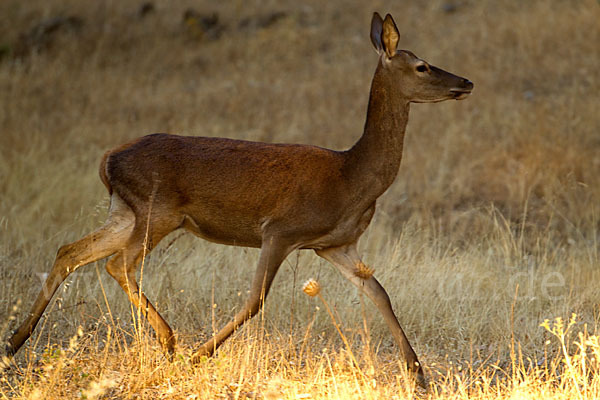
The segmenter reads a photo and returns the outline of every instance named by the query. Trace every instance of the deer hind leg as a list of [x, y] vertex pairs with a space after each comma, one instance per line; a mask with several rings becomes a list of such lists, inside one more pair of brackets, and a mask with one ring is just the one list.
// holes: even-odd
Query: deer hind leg
[[161, 239], [181, 225], [181, 220], [175, 217], [164, 216], [159, 222], [137, 214], [137, 223], [125, 247], [112, 257], [106, 265], [106, 270], [118, 283], [124, 291], [135, 308], [140, 310], [142, 314], [148, 321], [156, 333], [160, 344], [170, 356], [174, 353], [176, 340], [173, 331], [169, 325], [152, 304], [141, 290], [136, 280], [136, 270], [146, 252], [150, 252], [153, 247], [159, 243]]
[[253, 280], [249, 297], [245, 303], [244, 307], [234, 316], [233, 320], [224, 327], [212, 338], [201, 346], [199, 350], [192, 356], [192, 362], [196, 363], [201, 361], [202, 357], [212, 355], [217, 348], [241, 325], [246, 321], [251, 318], [259, 311], [265, 300], [275, 276], [281, 264], [286, 257], [293, 249], [293, 248], [281, 243], [276, 238], [263, 240], [262, 246], [257, 268]]
[[114, 193], [111, 199], [111, 206], [109, 216], [106, 222], [102, 227], [77, 241], [63, 246], [58, 250], [56, 258], [52, 268], [43, 285], [41, 290], [36, 299], [26, 320], [21, 324], [8, 341], [6, 351], [9, 356], [17, 352], [32, 333], [53, 296], [62, 282], [79, 267], [112, 255], [124, 246], [134, 227], [135, 219], [133, 211]]
[[135, 308], [140, 310], [142, 314], [148, 321], [157, 334], [160, 344], [169, 354], [173, 354], [175, 347], [175, 338], [172, 329], [140, 289], [136, 280], [135, 272], [142, 257], [143, 250], [143, 246], [128, 246], [128, 247], [111, 258], [106, 266], [108, 272], [118, 283], [124, 291]]
[[417, 357], [397, 319], [392, 307], [390, 299], [386, 291], [376, 279], [372, 276], [365, 279], [357, 274], [357, 268], [362, 262], [356, 249], [356, 243], [344, 246], [320, 250], [316, 250], [317, 254], [331, 263], [340, 271], [343, 276], [349, 280], [371, 299], [383, 316], [396, 341], [400, 347], [403, 356], [407, 363], [407, 368], [411, 371], [416, 374], [417, 382], [422, 386], [426, 385], [422, 369]]

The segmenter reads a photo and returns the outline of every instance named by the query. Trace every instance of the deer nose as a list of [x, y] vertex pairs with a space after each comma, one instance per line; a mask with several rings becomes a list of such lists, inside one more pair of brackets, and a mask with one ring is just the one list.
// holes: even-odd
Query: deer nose
[[463, 86], [469, 90], [472, 90], [474, 86], [474, 84], [469, 80], [465, 78], [463, 78]]

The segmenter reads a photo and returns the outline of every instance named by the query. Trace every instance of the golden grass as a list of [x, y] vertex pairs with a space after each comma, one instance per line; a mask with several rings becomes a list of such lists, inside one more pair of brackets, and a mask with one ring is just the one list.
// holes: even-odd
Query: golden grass
[[[195, 4], [199, 12], [217, 11], [226, 27], [219, 39], [211, 40], [181, 22], [187, 1], [157, 2], [155, 14], [137, 18], [138, 1], [88, 3], [71, 0], [0, 2], [0, 334], [5, 337], [26, 314], [58, 247], [96, 228], [104, 220], [108, 199], [96, 173], [102, 152], [133, 137], [157, 131], [280, 142], [308, 143], [339, 149], [348, 148], [362, 132], [370, 80], [377, 61], [367, 34], [372, 11], [392, 12], [401, 31], [400, 45], [438, 66], [473, 80], [476, 90], [467, 101], [412, 106], [404, 157], [397, 181], [380, 200], [374, 220], [360, 243], [365, 261], [388, 290], [402, 324], [423, 363], [432, 385], [428, 394], [418, 390], [403, 375], [395, 344], [375, 309], [327, 265], [308, 252], [291, 255], [283, 265], [264, 311], [226, 342], [216, 355], [195, 367], [188, 363], [192, 350], [228, 321], [242, 303], [258, 252], [209, 244], [186, 235], [169, 237], [145, 260], [143, 289], [179, 335], [179, 355], [168, 363], [144, 321], [138, 322], [123, 293], [104, 271], [103, 262], [80, 269], [61, 289], [12, 369], [1, 372], [0, 395], [6, 398], [362, 398], [565, 398], [600, 398], [598, 353], [600, 156], [598, 139], [600, 8], [596, 1], [553, 1], [375, 2], [231, 2]], [[80, 29], [61, 29], [41, 42], [25, 45], [20, 35], [56, 15], [76, 15], [84, 21]], [[267, 27], [241, 28], [238, 21], [284, 10], [288, 15]], [[323, 302], [302, 294], [302, 281], [318, 279]], [[453, 12], [443, 11], [449, 3], [457, 5]]]

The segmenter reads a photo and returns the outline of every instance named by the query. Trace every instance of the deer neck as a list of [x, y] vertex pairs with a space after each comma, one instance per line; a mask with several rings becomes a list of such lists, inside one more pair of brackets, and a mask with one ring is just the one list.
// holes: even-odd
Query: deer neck
[[347, 172], [353, 184], [359, 186], [360, 194], [368, 201], [375, 201], [393, 182], [398, 172], [402, 156], [404, 136], [408, 118], [410, 101], [399, 95], [391, 76], [380, 63], [376, 71], [372, 82], [365, 126], [363, 134], [356, 144], [347, 153]]

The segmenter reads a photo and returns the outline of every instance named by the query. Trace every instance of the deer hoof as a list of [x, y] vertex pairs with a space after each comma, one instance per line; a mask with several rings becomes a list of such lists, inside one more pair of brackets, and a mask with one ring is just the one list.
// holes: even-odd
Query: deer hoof
[[428, 382], [423, 372], [423, 370], [419, 362], [417, 360], [412, 367], [409, 362], [408, 368], [414, 375], [415, 381], [417, 385], [426, 390], [428, 390]]
[[213, 349], [212, 348], [208, 348], [203, 346], [191, 356], [191, 361], [193, 364], [197, 364], [203, 362], [209, 357], [211, 357], [213, 353]]
[[5, 345], [5, 356], [9, 357], [13, 357], [15, 355], [16, 351], [13, 346], [9, 343]]
[[415, 376], [415, 380], [417, 384], [417, 385], [426, 390], [428, 390], [429, 386], [428, 382], [424, 375], [422, 371], [418, 371], [416, 375]]
[[173, 359], [172, 358], [175, 353], [176, 340], [175, 340], [174, 336], [171, 336], [168, 340], [162, 341], [161, 340], [161, 344], [165, 352], [169, 358], [169, 359]]

